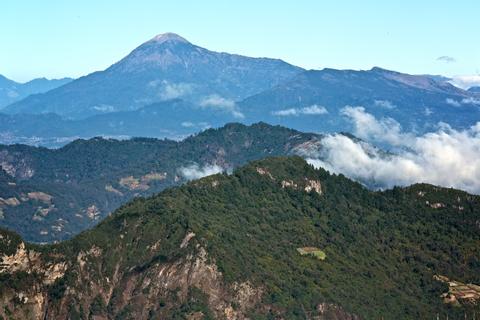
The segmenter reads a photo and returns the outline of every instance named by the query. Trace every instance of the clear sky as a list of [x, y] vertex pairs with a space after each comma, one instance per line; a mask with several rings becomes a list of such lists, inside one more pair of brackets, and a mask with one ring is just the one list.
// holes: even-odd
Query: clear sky
[[175, 32], [195, 44], [214, 50], [253, 56], [275, 57], [309, 69], [333, 68], [370, 69], [373, 65], [404, 72], [455, 75], [476, 75], [480, 73], [480, 0], [441, 1], [423, 0], [373, 1], [269, 0], [216, 1], [148, 0], [125, 1], [119, 0], [0, 0], [0, 73], [14, 80], [23, 81], [42, 76], [50, 78], [67, 76], [76, 77], [104, 69], [127, 54], [137, 46], [159, 33]]

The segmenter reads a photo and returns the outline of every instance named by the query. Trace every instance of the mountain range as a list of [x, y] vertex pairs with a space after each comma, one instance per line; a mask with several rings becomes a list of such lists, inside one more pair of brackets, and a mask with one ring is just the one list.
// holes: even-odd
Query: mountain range
[[[479, 87], [463, 90], [450, 84], [451, 79], [437, 75], [412, 75], [375, 67], [370, 70], [307, 70], [277, 59], [247, 57], [204, 49], [171, 32], [147, 41], [107, 69], [76, 79], [37, 79], [22, 85], [0, 76], [0, 319], [229, 319], [307, 319], [330, 320], [391, 319], [475, 319], [480, 311], [480, 186], [477, 182], [480, 105]], [[461, 188], [469, 192], [427, 184], [419, 181]]]
[[25, 83], [19, 83], [0, 75], [0, 109], [6, 106], [15, 102], [23, 99], [30, 95], [35, 94], [43, 93], [56, 88], [64, 85], [74, 80], [70, 78], [55, 79], [49, 80], [45, 78], [40, 78], [34, 79]]
[[423, 133], [433, 128], [440, 122], [447, 123], [456, 129], [465, 129], [475, 124], [480, 117], [480, 100], [473, 97], [472, 93], [455, 87], [442, 79], [438, 80], [427, 75], [410, 75], [383, 69], [377, 67], [370, 70], [364, 71], [326, 69], [306, 71], [288, 81], [246, 99], [239, 103], [239, 108], [245, 115], [247, 119], [256, 119], [284, 125], [302, 130], [341, 131], [349, 128], [349, 123], [339, 115], [344, 106], [361, 106], [377, 118], [389, 117], [400, 123], [405, 130]]
[[180, 141], [139, 138], [128, 140], [117, 140], [98, 138], [87, 140], [76, 140], [59, 149], [40, 148], [23, 145], [0, 146], [0, 226], [15, 230], [27, 240], [37, 242], [49, 242], [67, 239], [86, 229], [95, 225], [121, 205], [135, 197], [151, 195], [171, 186], [182, 184], [189, 180], [213, 173], [231, 170], [252, 160], [260, 159], [267, 156], [296, 154], [296, 148], [303, 145], [318, 146], [321, 136], [316, 134], [304, 133], [278, 126], [271, 126], [261, 122], [251, 126], [233, 123], [218, 129], [210, 129]]
[[55, 113], [68, 118], [77, 119], [108, 112], [134, 110], [152, 103], [181, 97], [187, 100], [213, 108], [239, 100], [280, 83], [299, 73], [302, 69], [279, 60], [263, 58], [253, 58], [211, 51], [192, 44], [176, 34], [166, 33], [157, 36], [141, 45], [124, 58], [103, 71], [95, 72], [48, 93], [31, 96], [6, 108], [4, 112], [15, 113]]
[[372, 192], [344, 177], [317, 170], [298, 157], [279, 157], [255, 161], [232, 172], [214, 175], [166, 190], [150, 198], [138, 198], [123, 206], [96, 227], [62, 243], [42, 246], [24, 242], [18, 234], [0, 229], [0, 316], [5, 319], [329, 319], [346, 320], [369, 319], [473, 319], [479, 312], [480, 286], [479, 234], [480, 198], [460, 191], [422, 184], [380, 192]]
[[218, 127], [233, 121], [249, 124], [260, 121], [287, 126], [302, 131], [327, 132], [352, 131], [352, 125], [341, 112], [347, 106], [361, 106], [378, 119], [386, 118], [395, 120], [404, 130], [420, 134], [434, 130], [441, 122], [459, 130], [470, 128], [480, 117], [480, 101], [475, 87], [465, 91], [452, 85], [447, 77], [427, 75], [412, 75], [376, 68], [361, 71], [328, 69], [318, 70], [305, 70], [280, 60], [264, 58], [253, 58], [211, 51], [195, 45], [178, 35], [168, 33], [159, 35], [139, 46], [124, 58], [105, 70], [92, 73], [47, 92], [31, 95], [4, 108], [0, 114], [0, 143], [8, 144], [19, 143], [58, 147], [76, 139], [101, 136], [122, 138], [136, 136], [179, 139], [210, 127]]

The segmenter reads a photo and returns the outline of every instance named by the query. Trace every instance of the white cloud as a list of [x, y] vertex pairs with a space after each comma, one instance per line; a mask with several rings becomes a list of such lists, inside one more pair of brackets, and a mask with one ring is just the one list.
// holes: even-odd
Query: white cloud
[[472, 193], [480, 194], [480, 122], [466, 130], [458, 131], [445, 124], [440, 125], [437, 131], [418, 136], [403, 132], [397, 127], [390, 128], [390, 133], [381, 121], [364, 112], [363, 108], [358, 107], [353, 112], [362, 113], [361, 117], [357, 115], [349, 118], [354, 123], [356, 128], [363, 128], [364, 125], [369, 124], [374, 127], [374, 133], [382, 132], [390, 136], [389, 140], [395, 141], [398, 148], [396, 154], [387, 154], [380, 151], [367, 142], [356, 142], [341, 134], [327, 135], [321, 142], [321, 146], [315, 150], [301, 150], [297, 152], [308, 160], [312, 165], [323, 167], [333, 172], [340, 173], [367, 184], [379, 188], [388, 188], [398, 185], [403, 186], [421, 182], [429, 183], [446, 187], [453, 187], [465, 190]]
[[446, 99], [446, 103], [451, 105], [455, 107], [460, 107], [463, 103], [463, 105], [467, 104], [468, 105], [480, 105], [480, 99], [479, 99], [471, 97], [467, 98], [464, 98], [460, 101], [459, 101], [449, 98]]
[[107, 112], [111, 112], [115, 111], [115, 107], [110, 105], [100, 104], [102, 105], [97, 105], [92, 107], [94, 110], [107, 113]]
[[471, 97], [467, 98], [462, 99], [462, 104], [467, 104], [480, 105], [480, 99], [475, 98]]
[[456, 59], [454, 57], [448, 56], [441, 56], [436, 59], [437, 61], [441, 61], [447, 63], [452, 63], [456, 62]]
[[402, 133], [400, 124], [392, 118], [382, 118], [381, 120], [377, 120], [372, 114], [367, 113], [363, 107], [357, 107], [347, 106], [341, 110], [341, 114], [351, 119], [354, 126], [354, 133], [356, 136], [366, 140], [372, 140], [380, 142], [385, 142], [393, 146], [401, 145], [403, 140], [411, 138], [411, 134]]
[[293, 108], [289, 108], [291, 109], [285, 109], [272, 112], [273, 115], [282, 116], [290, 116], [297, 115], [297, 109]]
[[200, 105], [206, 107], [216, 107], [228, 109], [232, 109], [235, 107], [235, 103], [233, 100], [227, 99], [215, 94], [214, 94], [205, 98], [201, 101]]
[[186, 121], [181, 123], [181, 126], [187, 128], [196, 128], [207, 129], [211, 127], [209, 123], [205, 122], [201, 122], [195, 123], [188, 121]]
[[375, 106], [381, 107], [387, 109], [392, 109], [396, 108], [396, 104], [395, 106], [391, 101], [387, 100], [375, 100], [374, 102]]
[[191, 122], [185, 121], [186, 122], [182, 122], [181, 125], [183, 127], [189, 128], [190, 127], [194, 127], [195, 125], [195, 124]]
[[219, 166], [215, 164], [212, 165], [206, 164], [202, 167], [195, 163], [186, 167], [182, 167], [178, 169], [179, 174], [186, 179], [189, 180], [199, 179], [203, 177], [215, 174], [220, 173], [224, 170]]
[[273, 115], [282, 116], [289, 116], [308, 115], [319, 115], [326, 114], [329, 112], [328, 111], [325, 107], [317, 105], [311, 105], [311, 106], [300, 108], [292, 108], [280, 110], [272, 112]]
[[185, 83], [171, 83], [164, 81], [163, 80], [163, 85], [159, 94], [161, 99], [163, 100], [167, 100], [179, 98], [183, 96], [187, 95], [191, 93], [193, 88], [191, 84]]
[[236, 118], [243, 119], [244, 115], [238, 110], [237, 110], [235, 102], [233, 100], [227, 99], [216, 94], [214, 94], [204, 98], [200, 103], [201, 107], [217, 109], [229, 112]]
[[445, 101], [446, 103], [455, 107], [460, 107], [461, 105], [461, 103], [460, 102], [450, 98], [447, 98]]
[[7, 89], [7, 96], [10, 98], [16, 98], [20, 95], [17, 92], [9, 89]]
[[480, 75], [464, 75], [462, 76], [454, 76], [449, 82], [454, 85], [463, 89], [467, 89], [474, 86], [480, 86]]

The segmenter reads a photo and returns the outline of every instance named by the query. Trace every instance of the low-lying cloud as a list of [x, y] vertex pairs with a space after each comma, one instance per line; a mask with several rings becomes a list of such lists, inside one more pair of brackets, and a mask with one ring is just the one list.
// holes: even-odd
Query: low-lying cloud
[[473, 97], [469, 97], [467, 98], [463, 98], [463, 99], [458, 101], [453, 99], [449, 98], [446, 99], [446, 103], [455, 107], [459, 107], [463, 105], [480, 105], [480, 99], [478, 99]]
[[160, 98], [163, 100], [167, 100], [174, 99], [182, 97], [191, 93], [193, 89], [193, 85], [186, 83], [172, 83], [164, 82], [160, 92]]
[[272, 112], [273, 115], [280, 116], [289, 116], [308, 115], [321, 115], [326, 114], [329, 112], [328, 111], [325, 107], [317, 105], [311, 105], [311, 106], [300, 108], [292, 108], [280, 110]]
[[465, 75], [461, 76], [454, 76], [449, 82], [454, 85], [463, 89], [467, 89], [471, 87], [478, 86], [480, 86], [480, 75]]
[[215, 164], [206, 164], [202, 166], [200, 166], [196, 163], [195, 163], [188, 166], [179, 168], [178, 171], [180, 175], [184, 178], [188, 180], [193, 180], [201, 178], [207, 176], [223, 172], [223, 168]]
[[324, 168], [335, 173], [341, 173], [372, 187], [383, 189], [395, 186], [403, 186], [423, 182], [446, 187], [452, 187], [465, 190], [472, 193], [480, 194], [480, 122], [466, 130], [455, 130], [445, 124], [440, 124], [437, 131], [418, 136], [411, 133], [403, 132], [398, 124], [392, 119], [387, 118], [378, 120], [361, 107], [345, 107], [343, 113], [353, 123], [355, 134], [364, 139], [393, 142], [395, 154], [387, 153], [375, 148], [371, 143], [355, 141], [344, 135], [338, 134], [327, 135], [321, 142], [321, 147], [314, 150], [300, 150], [299, 154], [306, 158], [308, 162], [315, 166]]
[[181, 126], [185, 128], [201, 128], [202, 130], [206, 129], [211, 128], [211, 125], [209, 123], [205, 122], [197, 122], [185, 121], [181, 123]]
[[374, 103], [375, 106], [391, 110], [396, 108], [396, 104], [395, 106], [391, 101], [387, 100], [375, 100]]
[[227, 99], [216, 94], [214, 94], [204, 98], [200, 103], [200, 107], [211, 108], [221, 110], [231, 113], [235, 118], [243, 119], [244, 115], [238, 110], [237, 109], [235, 102], [233, 100]]
[[395, 120], [391, 118], [385, 118], [378, 120], [371, 114], [366, 112], [364, 107], [360, 107], [347, 106], [341, 110], [341, 114], [350, 119], [353, 125], [354, 133], [356, 136], [369, 141], [385, 142], [393, 146], [398, 146], [403, 144], [406, 139], [412, 139], [413, 135], [406, 133], [402, 133], [401, 125]]

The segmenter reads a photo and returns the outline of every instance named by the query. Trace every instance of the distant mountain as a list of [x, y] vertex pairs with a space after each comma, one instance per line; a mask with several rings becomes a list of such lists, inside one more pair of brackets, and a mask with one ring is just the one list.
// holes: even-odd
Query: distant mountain
[[363, 71], [326, 69], [306, 71], [279, 60], [263, 58], [253, 58], [210, 51], [192, 44], [176, 34], [167, 33], [157, 36], [141, 45], [124, 58], [104, 71], [96, 72], [44, 93], [32, 95], [1, 110], [0, 119], [0, 143], [21, 143], [58, 147], [77, 138], [90, 138], [96, 136], [121, 137], [139, 136], [178, 139], [209, 127], [218, 127], [234, 120], [249, 124], [261, 121], [282, 125], [303, 131], [326, 132], [351, 132], [351, 123], [340, 113], [345, 106], [363, 106], [367, 112], [378, 118], [390, 117], [399, 122], [404, 130], [422, 133], [436, 129], [439, 122], [446, 123], [456, 129], [465, 129], [475, 124], [480, 117], [480, 100], [474, 88], [467, 91], [451, 85], [448, 78], [436, 75], [411, 75], [379, 68]]
[[96, 72], [76, 80], [65, 86], [44, 94], [35, 95], [7, 107], [4, 112], [13, 113], [45, 113], [52, 112], [70, 118], [84, 118], [92, 115], [116, 111], [130, 111], [158, 101], [179, 98], [215, 109], [232, 108], [233, 102], [270, 88], [294, 76], [304, 70], [280, 60], [264, 58], [253, 58], [237, 55], [210, 51], [195, 45], [173, 33], [159, 35], [141, 45], [124, 58], [104, 71]]
[[52, 147], [58, 147], [78, 138], [90, 138], [95, 136], [122, 137], [139, 136], [161, 138], [179, 139], [209, 127], [218, 127], [233, 121], [248, 123], [263, 121], [293, 128], [303, 131], [324, 132], [350, 132], [351, 125], [340, 112], [347, 105], [365, 107], [366, 111], [378, 118], [391, 117], [400, 123], [405, 130], [411, 130], [420, 133], [436, 129], [438, 122], [447, 123], [457, 129], [463, 129], [475, 124], [480, 117], [479, 99], [474, 89], [466, 91], [453, 86], [439, 76], [403, 74], [378, 68], [366, 71], [338, 70], [330, 69], [306, 71], [274, 87], [236, 103], [216, 96], [208, 98], [208, 103], [194, 102], [177, 98], [150, 104], [135, 110], [107, 112], [76, 120], [66, 119], [54, 113], [37, 115], [27, 114], [0, 114], [0, 142], [5, 144], [22, 143]]
[[349, 124], [340, 114], [340, 110], [346, 106], [363, 106], [370, 113], [379, 118], [391, 117], [400, 123], [405, 129], [420, 132], [430, 129], [440, 121], [447, 123], [456, 128], [467, 128], [480, 119], [480, 109], [476, 108], [477, 100], [473, 100], [471, 93], [455, 87], [448, 82], [436, 80], [429, 76], [410, 75], [378, 68], [365, 71], [341, 70], [330, 69], [312, 70], [300, 74], [293, 79], [244, 100], [237, 105], [246, 118], [255, 121], [261, 120], [284, 125], [301, 130], [340, 131], [348, 130]]
[[95, 115], [88, 118], [77, 120], [67, 120], [54, 113], [36, 115], [28, 114], [0, 114], [0, 143], [7, 144], [19, 143], [52, 147], [59, 147], [79, 138], [89, 138], [97, 136], [102, 136], [122, 138], [127, 137], [143, 137], [168, 138], [177, 140], [210, 127], [217, 127], [239, 119], [229, 110], [215, 110], [178, 99], [173, 99], [152, 104], [134, 111], [124, 111]]
[[56, 88], [73, 81], [73, 79], [69, 78], [55, 79], [49, 80], [45, 78], [38, 78], [25, 83], [19, 83], [0, 75], [0, 109], [10, 104], [25, 98], [26, 97], [33, 94], [43, 93]]
[[480, 86], [476, 86], [469, 88], [468, 91], [475, 94], [480, 94]]
[[41, 242], [66, 239], [97, 223], [120, 205], [136, 196], [153, 194], [167, 187], [183, 183], [189, 179], [211, 172], [230, 170], [251, 160], [258, 159], [268, 156], [293, 154], [296, 147], [307, 142], [318, 143], [319, 135], [304, 133], [281, 127], [260, 123], [248, 127], [240, 124], [229, 124], [219, 129], [210, 129], [179, 142], [174, 141], [140, 138], [122, 141], [95, 138], [90, 140], [77, 140], [59, 149], [53, 150], [22, 145], [0, 146], [0, 167], [4, 177], [0, 179], [0, 225], [14, 230], [30, 241]]
[[60, 244], [42, 246], [26, 243], [16, 233], [0, 230], [0, 316], [5, 319], [311, 319], [355, 320], [364, 319], [474, 319], [480, 312], [480, 271], [478, 223], [480, 219], [480, 198], [460, 191], [422, 184], [380, 192], [372, 192], [343, 176], [331, 175], [324, 170], [317, 170], [298, 157], [280, 157], [255, 161], [228, 174], [216, 174], [163, 192], [147, 199], [139, 198], [123, 206], [96, 227]]

